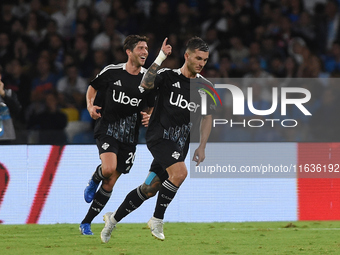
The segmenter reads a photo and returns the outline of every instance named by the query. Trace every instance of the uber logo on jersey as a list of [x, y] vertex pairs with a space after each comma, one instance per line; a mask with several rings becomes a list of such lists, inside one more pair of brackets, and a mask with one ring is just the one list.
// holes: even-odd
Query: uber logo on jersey
[[183, 95], [179, 94], [178, 95], [176, 100], [174, 100], [174, 92], [171, 92], [170, 99], [170, 104], [176, 106], [177, 106], [183, 109], [187, 109], [192, 112], [196, 112], [200, 105], [195, 103], [196, 102], [188, 102], [184, 97], [183, 99]]
[[126, 105], [129, 104], [132, 106], [134, 106], [138, 107], [142, 99], [134, 98], [130, 98], [129, 96], [125, 95], [125, 92], [119, 92], [119, 94], [116, 99], [115, 95], [116, 97], [116, 92], [117, 91], [113, 90], [113, 100], [116, 102], [121, 103]]

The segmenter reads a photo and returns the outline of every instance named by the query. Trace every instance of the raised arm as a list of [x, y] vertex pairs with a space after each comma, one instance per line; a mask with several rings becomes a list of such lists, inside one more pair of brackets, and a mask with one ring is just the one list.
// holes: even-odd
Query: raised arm
[[205, 150], [206, 144], [208, 140], [211, 131], [212, 125], [212, 115], [207, 115], [203, 117], [202, 118], [200, 128], [200, 142], [199, 147], [195, 150], [193, 158], [193, 161], [197, 162], [196, 166], [197, 166], [202, 162], [204, 161], [205, 157]]
[[164, 38], [166, 39], [164, 40], [160, 51], [158, 56], [151, 66], [149, 67], [147, 71], [144, 75], [140, 85], [141, 86], [146, 89], [152, 89], [154, 86], [154, 81], [156, 77], [158, 71], [162, 63], [167, 57], [167, 56], [171, 54], [172, 47], [170, 46], [172, 45], [167, 45], [167, 42], [168, 38]]

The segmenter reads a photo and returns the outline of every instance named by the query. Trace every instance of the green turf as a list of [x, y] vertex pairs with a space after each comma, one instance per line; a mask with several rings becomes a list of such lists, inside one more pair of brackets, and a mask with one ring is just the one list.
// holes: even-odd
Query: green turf
[[93, 224], [92, 229], [95, 234], [94, 236], [81, 236], [78, 230], [78, 225], [72, 224], [40, 225], [0, 225], [0, 255], [15, 254], [56, 254], [60, 255], [77, 254], [93, 254], [97, 255], [108, 254], [134, 254], [138, 255], [145, 254], [149, 255], [156, 254], [192, 255], [207, 254], [307, 254], [340, 254], [340, 221], [331, 221], [315, 222], [307, 221], [305, 222], [262, 222], [230, 223], [165, 223], [164, 231], [166, 238], [164, 242], [154, 239], [151, 235], [149, 229], [145, 228], [146, 224], [119, 224], [114, 232], [110, 242], [103, 245], [100, 240], [100, 234], [103, 224]]

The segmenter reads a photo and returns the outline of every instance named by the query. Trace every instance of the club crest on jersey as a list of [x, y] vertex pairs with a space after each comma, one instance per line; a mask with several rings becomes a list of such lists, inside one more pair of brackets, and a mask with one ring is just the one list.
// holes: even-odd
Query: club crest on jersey
[[172, 154], [172, 157], [176, 159], [177, 161], [180, 155], [180, 153], [176, 151], [175, 150]]
[[110, 145], [109, 144], [105, 142], [102, 146], [103, 149], [106, 150], [107, 150]]
[[113, 90], [113, 101], [116, 102], [123, 104], [128, 105], [128, 104], [132, 106], [138, 107], [142, 99], [135, 98], [131, 98], [124, 93], [126, 92], [119, 92], [119, 94], [116, 98], [116, 92], [117, 91]]
[[171, 92], [170, 99], [170, 104], [176, 106], [177, 106], [183, 109], [187, 109], [191, 112], [196, 112], [200, 105], [195, 103], [196, 102], [188, 102], [184, 97], [183, 99], [183, 95], [179, 94], [178, 94], [176, 99], [174, 99], [174, 92]]

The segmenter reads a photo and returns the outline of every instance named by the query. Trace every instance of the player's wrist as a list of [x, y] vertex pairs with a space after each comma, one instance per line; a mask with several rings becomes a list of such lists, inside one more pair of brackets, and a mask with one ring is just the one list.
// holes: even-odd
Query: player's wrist
[[157, 57], [154, 62], [155, 63], [159, 66], [161, 65], [163, 61], [167, 58], [167, 55], [162, 51], [164, 50], [160, 50], [160, 51]]
[[198, 149], [200, 149], [205, 150], [206, 146], [206, 143], [203, 143], [201, 142], [198, 147]]

